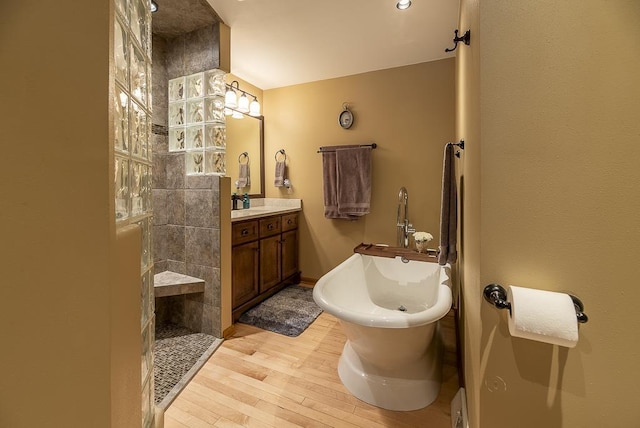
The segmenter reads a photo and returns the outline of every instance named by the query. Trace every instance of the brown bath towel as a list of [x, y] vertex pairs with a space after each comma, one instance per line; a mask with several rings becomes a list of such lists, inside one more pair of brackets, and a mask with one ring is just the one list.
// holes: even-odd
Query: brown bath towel
[[358, 148], [340, 149], [336, 150], [337, 199], [339, 213], [358, 217], [368, 214], [370, 210], [371, 186], [371, 147], [360, 147]]
[[454, 147], [452, 143], [448, 143], [445, 147], [443, 166], [442, 191], [440, 227], [440, 240], [438, 261], [441, 266], [447, 263], [455, 263], [457, 259], [457, 252], [456, 248], [457, 240], [457, 193], [455, 167]]
[[344, 219], [355, 220], [369, 212], [371, 185], [371, 168], [370, 147], [362, 148], [358, 145], [346, 145], [344, 146], [330, 146], [322, 147], [323, 173], [323, 192], [325, 217], [331, 219]]

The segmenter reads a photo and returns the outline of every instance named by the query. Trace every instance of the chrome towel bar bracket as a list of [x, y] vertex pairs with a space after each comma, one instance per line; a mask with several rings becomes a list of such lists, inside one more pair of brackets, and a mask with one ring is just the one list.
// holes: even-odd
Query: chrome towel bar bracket
[[[511, 303], [507, 301], [507, 292], [500, 284], [489, 284], [484, 288], [483, 293], [484, 299], [498, 309], [508, 309], [511, 315]], [[577, 321], [580, 323], [585, 323], [588, 321], [588, 317], [584, 312], [584, 306], [580, 299], [574, 295], [568, 294], [572, 300], [576, 313]]]

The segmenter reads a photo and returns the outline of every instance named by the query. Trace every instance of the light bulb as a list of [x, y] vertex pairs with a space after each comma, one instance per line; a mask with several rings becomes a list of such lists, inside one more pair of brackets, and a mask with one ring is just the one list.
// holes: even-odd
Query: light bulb
[[241, 113], [237, 111], [233, 111], [232, 116], [232, 118], [237, 119], [243, 119], [244, 117], [245, 116]]
[[224, 111], [225, 116], [229, 116], [233, 113], [231, 109], [227, 108], [225, 108]]
[[249, 110], [249, 100], [245, 93], [243, 93], [239, 99], [238, 102], [238, 110], [242, 112], [248, 112]]
[[403, 10], [408, 9], [411, 5], [411, 1], [409, 0], [399, 0], [396, 6], [398, 9]]
[[232, 88], [228, 89], [225, 95], [225, 107], [234, 108], [238, 107], [237, 106], [237, 95], [236, 93]]
[[260, 116], [260, 104], [254, 96], [254, 100], [250, 103], [249, 108], [249, 115], [254, 116]]

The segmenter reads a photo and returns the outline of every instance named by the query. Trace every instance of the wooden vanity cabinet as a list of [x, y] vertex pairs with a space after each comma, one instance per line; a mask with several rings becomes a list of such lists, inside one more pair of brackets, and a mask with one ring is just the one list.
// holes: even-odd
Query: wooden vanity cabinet
[[232, 277], [233, 317], [234, 323], [243, 312], [279, 291], [287, 285], [298, 283], [300, 279], [298, 259], [298, 213], [293, 213], [266, 217], [256, 220], [249, 220], [232, 223]]

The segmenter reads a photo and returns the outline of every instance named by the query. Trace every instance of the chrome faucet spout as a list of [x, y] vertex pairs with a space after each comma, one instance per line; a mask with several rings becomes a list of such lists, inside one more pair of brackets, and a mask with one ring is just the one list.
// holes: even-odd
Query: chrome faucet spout
[[397, 220], [396, 224], [397, 230], [397, 246], [407, 248], [409, 241], [408, 234], [415, 232], [415, 230], [409, 220], [408, 215], [408, 192], [405, 187], [401, 187], [398, 194], [398, 201]]

